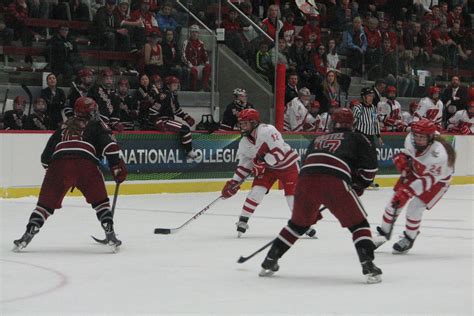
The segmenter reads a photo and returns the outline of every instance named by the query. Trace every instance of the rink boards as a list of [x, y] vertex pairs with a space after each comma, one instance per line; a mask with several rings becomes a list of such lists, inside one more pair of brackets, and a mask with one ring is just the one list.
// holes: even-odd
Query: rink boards
[[[238, 161], [237, 152], [240, 135], [235, 133], [193, 134], [193, 146], [198, 154], [197, 162], [187, 163], [184, 152], [180, 149], [177, 135], [149, 132], [130, 132], [116, 135], [129, 172], [128, 180], [121, 186], [120, 194], [186, 193], [191, 192], [204, 192], [219, 191], [227, 179], [231, 177]], [[40, 155], [51, 133], [37, 132], [0, 132], [0, 153], [0, 187], [1, 197], [19, 197], [33, 195], [38, 195], [44, 172], [40, 162]], [[397, 177], [391, 158], [402, 148], [405, 135], [400, 133], [383, 134], [384, 146], [377, 149], [379, 168], [376, 182], [381, 186], [393, 186]], [[444, 135], [454, 145], [457, 152], [456, 171], [452, 184], [474, 184], [474, 168], [472, 163], [474, 154], [474, 140], [472, 136]], [[302, 157], [305, 153], [306, 149], [314, 134], [293, 134], [284, 134], [285, 139]], [[108, 193], [113, 193], [114, 183], [107, 181]], [[102, 166], [106, 180], [110, 180], [106, 165]], [[249, 180], [242, 188], [250, 188]], [[71, 195], [80, 195], [77, 190]]]

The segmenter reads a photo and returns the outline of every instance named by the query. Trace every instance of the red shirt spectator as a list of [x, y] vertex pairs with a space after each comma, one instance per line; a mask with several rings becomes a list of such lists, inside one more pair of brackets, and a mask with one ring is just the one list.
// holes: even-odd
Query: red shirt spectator
[[320, 28], [318, 24], [318, 17], [312, 15], [309, 19], [308, 23], [302, 28], [298, 35], [302, 37], [305, 42], [312, 42], [317, 48], [321, 43], [321, 32]]
[[266, 32], [271, 38], [275, 39], [276, 32], [277, 26], [278, 25], [282, 26], [283, 23], [279, 20], [280, 13], [279, 8], [279, 6], [275, 5], [270, 5], [267, 12], [267, 18], [266, 18], [262, 21], [263, 27], [263, 28]]
[[372, 29], [369, 27], [365, 27], [365, 33], [367, 37], [368, 45], [368, 47], [373, 49], [376, 48], [380, 48], [382, 44], [382, 35], [380, 31], [376, 28]]
[[390, 31], [389, 25], [389, 21], [386, 19], [382, 19], [381, 22], [380, 31], [382, 36], [382, 40], [389, 37], [391, 45], [391, 49], [395, 50], [397, 45], [397, 34], [391, 30]]
[[462, 16], [462, 6], [458, 5], [453, 9], [453, 11], [448, 14], [447, 23], [448, 27], [452, 27], [455, 22], [458, 22], [462, 28], [463, 26], [464, 28], [464, 20]]
[[143, 24], [145, 28], [145, 34], [149, 34], [153, 31], [159, 31], [159, 27], [154, 15], [150, 10], [150, 0], [141, 0], [141, 4], [139, 9], [135, 10], [131, 13], [131, 17], [130, 20], [133, 21], [141, 21]]

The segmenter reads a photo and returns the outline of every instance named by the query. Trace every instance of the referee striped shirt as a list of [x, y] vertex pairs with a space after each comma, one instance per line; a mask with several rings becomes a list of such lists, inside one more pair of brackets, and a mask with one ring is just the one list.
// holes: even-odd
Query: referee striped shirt
[[377, 117], [377, 110], [376, 106], [372, 105], [368, 106], [361, 104], [354, 106], [353, 110], [354, 118], [354, 128], [356, 131], [366, 135], [374, 136], [380, 136], [380, 128], [379, 123]]

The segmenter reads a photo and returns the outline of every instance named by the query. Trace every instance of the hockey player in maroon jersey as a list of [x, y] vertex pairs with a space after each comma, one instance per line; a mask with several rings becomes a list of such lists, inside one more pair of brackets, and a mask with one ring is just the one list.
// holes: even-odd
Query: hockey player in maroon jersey
[[24, 235], [19, 239], [15, 240], [13, 251], [18, 251], [26, 247], [44, 224], [48, 217], [54, 214], [55, 210], [61, 208], [62, 201], [66, 193], [71, 187], [75, 187], [81, 191], [87, 200], [95, 210], [98, 219], [105, 232], [107, 242], [115, 253], [122, 242], [116, 238], [113, 226], [114, 222], [102, 174], [98, 168], [99, 162], [104, 155], [107, 159], [113, 178], [118, 184], [126, 180], [127, 172], [124, 162], [119, 156], [120, 150], [109, 128], [100, 120], [97, 105], [93, 99], [86, 97], [79, 97], [74, 106], [74, 116], [69, 120], [51, 136], [41, 156], [41, 161], [46, 170], [37, 204], [29, 219]]
[[394, 164], [401, 175], [394, 188], [395, 193], [386, 207], [382, 220], [381, 226], [376, 228], [380, 236], [374, 238], [377, 248], [391, 238], [394, 223], [406, 204], [410, 201], [407, 207], [406, 218], [406, 227], [403, 237], [393, 245], [393, 254], [405, 254], [412, 248], [415, 240], [418, 235], [424, 210], [430, 210], [442, 197], [448, 190], [452, 176], [454, 172], [455, 152], [452, 146], [440, 137], [435, 137], [437, 126], [434, 122], [427, 119], [422, 119], [411, 124], [411, 131], [405, 139], [404, 149], [394, 157]]
[[[295, 182], [298, 175], [298, 154], [285, 142], [280, 133], [274, 126], [267, 124], [260, 123], [260, 119], [259, 112], [254, 109], [245, 109], [240, 111], [238, 116], [240, 128], [243, 136], [240, 141], [238, 151], [239, 162], [236, 170], [231, 180], [228, 181], [222, 190], [222, 198], [228, 198], [236, 194], [240, 187], [240, 182], [253, 172], [254, 180], [252, 184], [252, 188], [247, 197], [243, 206], [239, 220], [236, 224], [239, 238], [248, 228], [248, 220], [258, 206], [262, 201], [265, 195], [271, 188], [276, 181], [280, 180], [283, 185], [286, 199], [290, 210], [293, 208]], [[316, 232], [308, 226], [307, 235], [311, 237], [315, 235]]]
[[278, 261], [282, 256], [308, 229], [310, 225], [321, 219], [320, 210], [321, 205], [325, 205], [339, 221], [342, 226], [349, 229], [362, 267], [362, 272], [366, 276], [368, 284], [381, 282], [382, 271], [373, 263], [375, 246], [373, 242], [370, 227], [362, 204], [358, 197], [373, 180], [377, 171], [377, 160], [375, 147], [363, 134], [352, 132], [354, 119], [352, 112], [346, 108], [338, 108], [332, 114], [332, 127], [330, 133], [316, 137], [308, 148], [306, 157], [296, 183], [295, 199], [292, 216], [287, 226], [282, 229], [272, 245], [262, 265], [260, 276], [269, 276], [279, 270]]
[[123, 124], [124, 130], [134, 130], [134, 122], [138, 116], [137, 101], [135, 97], [129, 94], [130, 85], [128, 79], [122, 78], [124, 79], [119, 80], [118, 84], [117, 95], [119, 102], [120, 111], [119, 112], [120, 123]]
[[4, 115], [4, 124], [6, 130], [20, 130], [24, 129], [25, 123], [26, 125], [27, 115], [24, 113], [27, 102], [25, 96], [17, 96], [14, 100], [13, 105], [13, 109], [5, 112]]
[[26, 120], [25, 126], [25, 130], [48, 130], [52, 129], [51, 126], [51, 120], [47, 113], [47, 106], [46, 102], [43, 98], [39, 97], [35, 101], [33, 107], [33, 113], [28, 116]]
[[[187, 113], [182, 110], [178, 101], [177, 94], [180, 82], [178, 78], [174, 76], [169, 76], [165, 78], [165, 86], [163, 90], [159, 95], [159, 104], [150, 107], [149, 114], [150, 119], [156, 130], [164, 132], [172, 132], [179, 133], [181, 143], [186, 153], [188, 162], [192, 162], [197, 156], [197, 155], [192, 148], [192, 137], [190, 129], [195, 123], [194, 119]], [[176, 120], [174, 116], [178, 116], [188, 124], [188, 126]]]

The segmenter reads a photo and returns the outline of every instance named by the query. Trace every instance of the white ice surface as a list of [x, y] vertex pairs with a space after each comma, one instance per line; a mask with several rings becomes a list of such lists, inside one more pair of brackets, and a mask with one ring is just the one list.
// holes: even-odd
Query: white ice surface
[[[119, 196], [116, 214], [116, 231], [123, 243], [119, 254], [110, 254], [107, 246], [96, 244], [88, 235], [104, 236], [93, 211], [82, 198], [66, 198], [61, 209], [49, 218], [42, 230], [22, 253], [11, 253], [12, 241], [22, 235], [36, 198], [29, 198], [0, 200], [1, 212], [1, 276], [0, 315], [21, 314], [140, 314], [149, 313], [162, 315], [176, 313], [221, 315], [226, 314], [350, 314], [440, 314], [473, 315], [473, 218], [474, 186], [458, 186], [451, 188], [435, 208], [425, 214], [420, 235], [409, 255], [391, 255], [392, 240], [376, 252], [376, 263], [383, 271], [383, 283], [373, 285], [365, 284], [349, 232], [341, 228], [333, 216], [327, 212], [317, 226], [319, 240], [301, 239], [280, 261], [280, 271], [271, 278], [261, 278], [257, 275], [266, 251], [243, 264], [235, 263], [240, 255], [248, 255], [275, 237], [287, 221], [289, 214], [282, 191], [270, 191], [249, 223], [250, 228], [242, 239], [236, 239], [235, 225], [247, 192], [241, 192], [231, 199], [217, 203], [207, 212], [175, 235], [153, 235], [154, 227], [177, 227], [215, 198], [218, 193], [147, 195], [139, 196]], [[391, 194], [391, 190], [367, 191], [363, 199], [373, 229], [379, 224], [384, 207]], [[404, 212], [394, 231], [395, 242], [404, 227]]]

